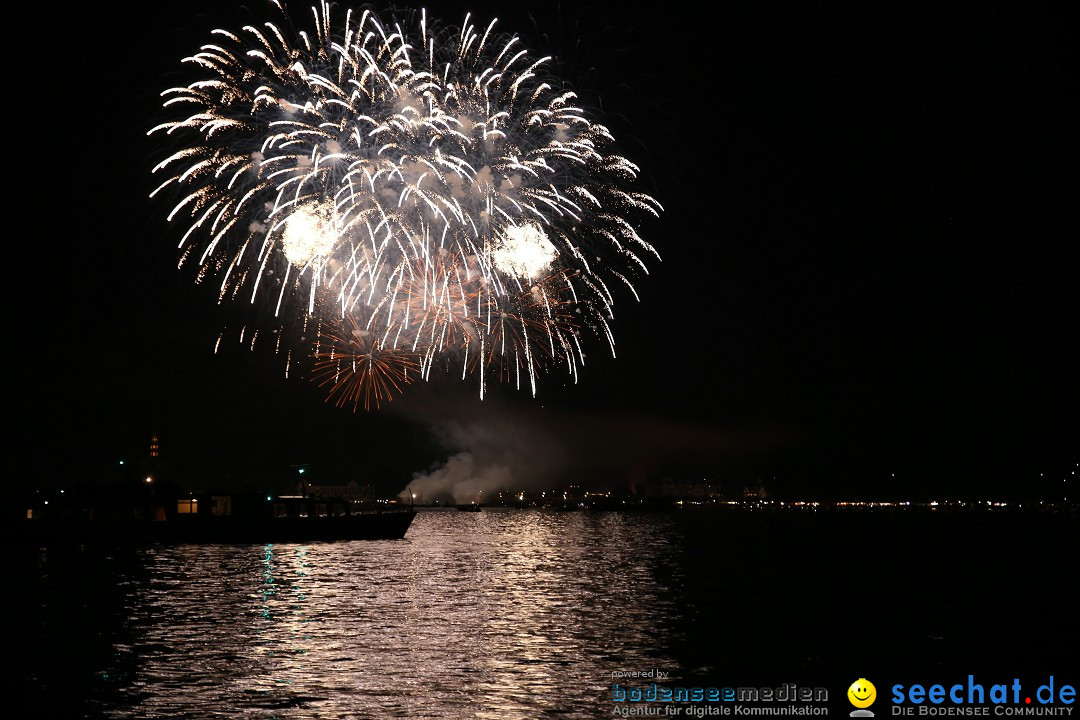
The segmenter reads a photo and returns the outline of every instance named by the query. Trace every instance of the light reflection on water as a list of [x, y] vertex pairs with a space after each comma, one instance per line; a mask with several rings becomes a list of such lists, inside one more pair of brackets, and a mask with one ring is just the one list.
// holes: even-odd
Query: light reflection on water
[[591, 718], [610, 713], [611, 671], [655, 667], [677, 672], [677, 662], [664, 653], [680, 632], [670, 621], [678, 614], [678, 575], [670, 563], [676, 532], [670, 516], [607, 513], [518, 511], [472, 513], [420, 512], [406, 538], [400, 541], [253, 546], [160, 546], [137, 551], [142, 568], [120, 594], [122, 619], [112, 641], [113, 653], [95, 698], [104, 718], [207, 717], [217, 714], [250, 717], [536, 718], [550, 714], [568, 718]]

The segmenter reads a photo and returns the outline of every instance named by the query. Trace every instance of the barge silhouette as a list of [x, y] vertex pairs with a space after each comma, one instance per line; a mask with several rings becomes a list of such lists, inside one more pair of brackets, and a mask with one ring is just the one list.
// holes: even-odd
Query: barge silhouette
[[359, 506], [349, 501], [280, 496], [262, 496], [256, 500], [223, 496], [183, 497], [166, 506], [108, 506], [55, 508], [48, 512], [27, 511], [25, 516], [5, 524], [7, 539], [18, 543], [43, 546], [61, 543], [213, 543], [250, 544], [403, 539], [417, 513], [412, 507]]

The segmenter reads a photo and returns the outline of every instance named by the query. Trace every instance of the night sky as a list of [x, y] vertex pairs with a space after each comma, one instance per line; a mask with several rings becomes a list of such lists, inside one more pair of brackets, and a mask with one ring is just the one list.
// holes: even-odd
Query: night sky
[[18, 22], [31, 44], [9, 56], [9, 142], [19, 158], [8, 177], [9, 247], [15, 250], [7, 285], [8, 482], [50, 485], [93, 475], [122, 457], [140, 455], [155, 431], [175, 471], [202, 479], [258, 479], [300, 462], [392, 493], [460, 451], [505, 470], [522, 486], [557, 486], [572, 480], [610, 488], [662, 476], [714, 478], [731, 490], [756, 477], [787, 496], [929, 497], [940, 494], [1042, 493], [1040, 472], [1059, 478], [1080, 460], [1077, 426], [1076, 177], [1077, 84], [1065, 22], [1044, 8], [994, 5], [967, 11], [873, 4], [838, 10], [737, 0], [706, 11], [630, 12], [623, 3], [546, 4], [536, 11], [438, 4], [428, 12], [456, 24], [471, 9], [481, 25], [493, 15], [537, 52], [556, 54], [564, 77], [642, 171], [641, 187], [665, 205], [663, 218], [642, 228], [664, 259], [638, 287], [641, 303], [624, 294], [616, 304], [616, 359], [594, 340], [576, 386], [559, 374], [542, 377], [537, 394], [497, 387], [481, 402], [474, 383], [454, 378], [411, 385], [404, 396], [372, 413], [337, 409], [308, 381], [283, 376], [280, 357], [236, 348], [212, 355], [222, 316], [189, 268], [176, 269], [179, 226], [165, 222], [170, 203], [150, 201], [151, 168], [165, 150], [145, 132], [161, 119], [158, 93], [176, 82], [181, 59], [208, 40], [211, 27], [237, 27], [267, 13], [253, 0], [246, 8], [223, 2], [176, 2], [135, 17], [79, 4]]

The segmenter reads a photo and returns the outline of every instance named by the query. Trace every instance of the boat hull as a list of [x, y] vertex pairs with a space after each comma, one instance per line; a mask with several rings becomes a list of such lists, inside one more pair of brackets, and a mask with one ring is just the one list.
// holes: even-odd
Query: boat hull
[[10, 540], [26, 544], [43, 546], [61, 543], [215, 543], [248, 544], [328, 542], [362, 540], [388, 540], [404, 538], [416, 514], [414, 510], [401, 510], [333, 517], [291, 517], [264, 519], [245, 519], [226, 517], [184, 517], [155, 522], [55, 522], [47, 520], [27, 520], [9, 529]]

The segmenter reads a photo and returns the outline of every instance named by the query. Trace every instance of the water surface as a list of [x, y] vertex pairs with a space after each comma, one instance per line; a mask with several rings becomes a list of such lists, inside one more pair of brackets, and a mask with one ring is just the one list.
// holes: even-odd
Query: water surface
[[1057, 671], [1078, 631], [1062, 542], [1075, 539], [1075, 523], [1015, 523], [1002, 519], [940, 521], [892, 516], [757, 515], [490, 510], [479, 513], [421, 511], [404, 540], [276, 545], [190, 545], [111, 548], [46, 548], [18, 556], [13, 656], [19, 697], [29, 708], [66, 717], [137, 718], [539, 718], [610, 717], [612, 673], [660, 668], [681, 684], [827, 684], [839, 695], [854, 677], [927, 673]]

